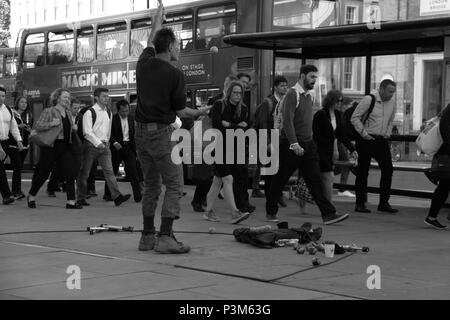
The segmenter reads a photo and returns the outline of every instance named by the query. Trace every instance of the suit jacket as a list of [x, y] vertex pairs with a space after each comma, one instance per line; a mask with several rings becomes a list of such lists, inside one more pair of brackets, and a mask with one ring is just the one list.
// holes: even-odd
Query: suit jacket
[[321, 109], [314, 115], [313, 126], [313, 137], [318, 149], [321, 172], [328, 172], [333, 171], [333, 163], [334, 143], [336, 138], [345, 145], [344, 146], [352, 152], [355, 151], [355, 147], [347, 137], [344, 131], [342, 123], [342, 114], [337, 110], [335, 110], [335, 117], [337, 126], [335, 131], [333, 128], [330, 113], [326, 109]]
[[[111, 138], [110, 137], [111, 149], [116, 150], [113, 146], [116, 142], [123, 146], [124, 146], [123, 135], [121, 121], [119, 114], [115, 114], [112, 119]], [[135, 123], [134, 116], [133, 118], [130, 114], [128, 117], [129, 137], [130, 146], [133, 152], [136, 153], [135, 134]]]

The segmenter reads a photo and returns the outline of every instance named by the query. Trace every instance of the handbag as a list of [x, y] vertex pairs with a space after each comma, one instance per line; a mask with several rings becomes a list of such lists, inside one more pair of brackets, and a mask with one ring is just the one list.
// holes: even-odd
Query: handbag
[[54, 144], [60, 132], [60, 126], [54, 126], [56, 127], [51, 127], [50, 129], [43, 131], [36, 131], [34, 128], [31, 132], [29, 136], [29, 142], [35, 144], [40, 147], [50, 147], [50, 148], [54, 147]]
[[431, 176], [436, 180], [450, 180], [450, 156], [446, 154], [437, 154], [439, 155], [435, 155], [432, 161], [431, 172]]
[[311, 204], [315, 204], [315, 203], [314, 199], [309, 190], [303, 177], [300, 177], [298, 180], [296, 189], [295, 193], [295, 197], [297, 197], [299, 199]]

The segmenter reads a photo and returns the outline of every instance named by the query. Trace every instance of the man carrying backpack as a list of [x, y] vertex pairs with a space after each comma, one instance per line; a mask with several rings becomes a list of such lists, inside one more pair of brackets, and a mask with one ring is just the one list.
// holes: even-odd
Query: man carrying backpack
[[111, 127], [112, 121], [111, 111], [108, 108], [109, 97], [108, 93], [108, 89], [102, 88], [97, 88], [94, 93], [94, 97], [97, 103], [84, 113], [82, 123], [85, 140], [83, 144], [83, 161], [78, 182], [77, 180], [78, 190], [78, 204], [85, 206], [90, 205], [86, 202], [87, 192], [87, 180], [94, 161], [97, 159], [101, 167], [110, 191], [112, 198], [117, 206], [130, 199], [131, 194], [122, 195], [119, 190], [116, 178], [113, 171], [110, 146]]
[[303, 65], [300, 71], [300, 77], [296, 85], [290, 89], [277, 108], [281, 112], [276, 112], [274, 123], [275, 128], [280, 129], [279, 171], [274, 177], [267, 197], [266, 208], [267, 221], [275, 223], [278, 222], [277, 216], [278, 208], [277, 204], [279, 196], [292, 174], [298, 169], [321, 212], [324, 224], [329, 225], [340, 222], [348, 218], [348, 214], [341, 215], [337, 214], [334, 205], [326, 198], [320, 176], [319, 159], [316, 146], [313, 139], [313, 132], [312, 128], [313, 118], [313, 99], [311, 91], [314, 87], [317, 77], [318, 69], [312, 65]]
[[[372, 212], [366, 207], [367, 197], [367, 182], [371, 159], [374, 158], [378, 163], [381, 171], [380, 188], [380, 195], [378, 211], [394, 214], [399, 211], [390, 206], [389, 202], [393, 171], [392, 159], [388, 140], [392, 131], [393, 123], [397, 109], [394, 101], [392, 98], [396, 91], [396, 83], [390, 79], [386, 79], [381, 82], [379, 91], [373, 94], [375, 98], [375, 103], [372, 96], [366, 96], [355, 109], [351, 118], [351, 122], [359, 136], [356, 140], [356, 149], [359, 156], [357, 174], [355, 185], [356, 191], [356, 212], [367, 213]], [[373, 111], [369, 112], [372, 107]], [[363, 122], [363, 117], [366, 121]]]

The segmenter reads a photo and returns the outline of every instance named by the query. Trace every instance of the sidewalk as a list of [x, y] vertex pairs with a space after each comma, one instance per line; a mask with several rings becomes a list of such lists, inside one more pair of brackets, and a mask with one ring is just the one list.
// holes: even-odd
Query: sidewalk
[[[0, 299], [138, 299], [203, 300], [218, 299], [249, 300], [354, 299], [450, 299], [450, 254], [448, 254], [449, 232], [430, 229], [422, 223], [430, 201], [394, 197], [390, 203], [401, 210], [396, 216], [384, 215], [374, 212], [370, 214], [354, 213], [352, 201], [335, 197], [339, 211], [352, 213], [350, 219], [337, 226], [323, 226], [317, 208], [307, 206], [308, 216], [300, 216], [295, 201], [289, 201], [288, 208], [280, 209], [280, 219], [289, 222], [291, 227], [299, 226], [308, 221], [324, 229], [323, 240], [332, 240], [344, 244], [356, 244], [370, 247], [370, 254], [359, 253], [327, 259], [321, 254], [317, 255], [324, 265], [313, 269], [310, 255], [298, 255], [292, 248], [260, 249], [236, 242], [231, 235], [208, 234], [209, 228], [214, 227], [218, 233], [231, 233], [237, 227], [230, 224], [224, 201], [218, 200], [218, 213], [223, 222], [215, 223], [202, 220], [202, 214], [193, 212], [190, 203], [194, 189], [186, 186], [187, 196], [182, 199], [182, 219], [174, 223], [177, 239], [192, 246], [191, 254], [184, 255], [162, 255], [152, 252], [138, 252], [139, 233], [102, 233], [90, 236], [85, 227], [106, 223], [142, 229], [141, 205], [129, 202], [118, 208], [102, 201], [103, 183], [96, 184], [99, 197], [90, 200], [91, 206], [81, 211], [65, 210], [65, 194], [58, 193], [56, 198], [47, 198], [44, 191], [37, 200], [38, 210], [27, 209], [25, 200], [10, 206], [0, 206], [0, 233], [32, 231], [48, 231], [71, 230], [79, 232], [0, 235]], [[265, 225], [264, 199], [251, 199], [258, 211], [240, 226], [256, 226]], [[68, 290], [66, 282], [70, 274], [66, 273], [68, 266], [77, 265], [81, 270], [81, 290]], [[369, 290], [366, 284], [369, 277], [367, 270], [372, 264], [381, 268], [381, 290]], [[371, 209], [375, 210], [378, 197], [370, 197]], [[128, 183], [120, 183], [121, 190], [131, 189]], [[441, 220], [445, 225], [447, 212], [442, 212]], [[30, 188], [27, 182], [23, 190]]]

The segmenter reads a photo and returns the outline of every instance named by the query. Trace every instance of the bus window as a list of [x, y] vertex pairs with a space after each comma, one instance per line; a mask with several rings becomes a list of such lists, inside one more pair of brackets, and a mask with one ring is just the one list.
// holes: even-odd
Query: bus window
[[209, 100], [220, 93], [222, 89], [216, 88], [209, 88], [207, 89], [200, 89], [195, 91], [195, 106], [199, 107], [204, 106], [206, 106]]
[[151, 19], [148, 18], [139, 20], [132, 21], [131, 26], [131, 50], [130, 55], [133, 57], [139, 57], [142, 52], [147, 46], [147, 42], [151, 32]]
[[236, 8], [235, 4], [226, 4], [224, 5], [200, 9], [198, 12], [198, 17], [197, 34], [196, 45], [197, 49], [208, 49], [214, 46], [219, 48], [225, 46], [222, 40], [225, 35], [236, 33], [236, 25], [237, 21]]
[[128, 56], [127, 49], [127, 26], [126, 22], [120, 22], [114, 24], [99, 26], [98, 31], [97, 55], [97, 59], [100, 61], [122, 59]]
[[193, 38], [193, 16], [192, 12], [188, 11], [188, 12], [179, 13], [167, 14], [164, 26], [172, 28], [177, 35], [180, 39], [180, 51], [187, 51], [192, 50], [193, 46], [192, 44]]
[[293, 0], [289, 1], [279, 0], [273, 0], [273, 26], [278, 27], [286, 27], [304, 29], [309, 29], [324, 26], [336, 25], [336, 1], [315, 1]]
[[45, 62], [44, 55], [44, 33], [37, 34], [32, 34], [27, 36], [24, 50], [23, 67], [26, 68], [34, 68], [37, 66], [43, 66]]
[[86, 62], [92, 62], [94, 59], [94, 44], [93, 27], [88, 27], [90, 28], [85, 28], [77, 31], [77, 62], [85, 63]]
[[49, 32], [48, 37], [48, 64], [51, 65], [62, 64], [66, 63], [73, 62], [74, 38], [72, 31], [63, 31], [59, 32]]
[[15, 76], [16, 76], [17, 70], [17, 69], [16, 65], [17, 61], [15, 57], [6, 56], [6, 61], [4, 76], [8, 77]]

